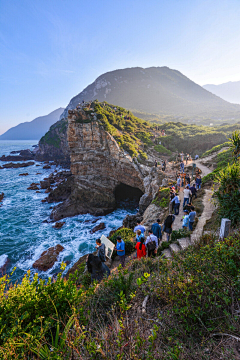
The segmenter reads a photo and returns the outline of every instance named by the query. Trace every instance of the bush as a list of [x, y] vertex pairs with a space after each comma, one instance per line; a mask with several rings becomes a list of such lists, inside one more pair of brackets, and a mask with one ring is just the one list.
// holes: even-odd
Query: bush
[[[110, 237], [110, 239], [116, 246], [117, 242], [117, 236], [121, 236], [125, 243], [125, 251], [126, 255], [129, 255], [135, 251], [135, 242], [132, 241], [132, 239], [137, 235], [130, 229], [126, 228], [122, 228], [118, 230]], [[116, 253], [113, 253], [113, 255], [116, 255]]]
[[162, 145], [156, 145], [155, 147], [154, 145], [154, 150], [160, 153], [160, 154], [171, 155], [172, 153], [171, 151], [166, 148]]
[[220, 171], [218, 175], [216, 175], [215, 182], [216, 184], [220, 184], [218, 188], [214, 193], [218, 200], [219, 206], [219, 210], [218, 212], [220, 217], [228, 218], [232, 221], [232, 225], [235, 226], [240, 223], [240, 190], [239, 192], [240, 186], [240, 163], [235, 163], [232, 165], [228, 165], [227, 167]]
[[189, 237], [191, 233], [191, 232], [185, 229], [181, 229], [177, 230], [173, 230], [171, 235], [171, 239], [173, 242], [177, 241], [177, 240], [182, 238]]
[[164, 208], [168, 206], [169, 205], [170, 197], [170, 189], [168, 188], [160, 188], [153, 201], [151, 202], [157, 206]]

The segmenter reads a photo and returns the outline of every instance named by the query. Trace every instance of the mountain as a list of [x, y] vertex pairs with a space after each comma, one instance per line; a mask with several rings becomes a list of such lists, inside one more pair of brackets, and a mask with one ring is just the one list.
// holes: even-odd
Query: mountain
[[88, 101], [96, 99], [121, 106], [134, 111], [156, 114], [176, 116], [191, 117], [197, 116], [204, 117], [215, 117], [228, 118], [236, 115], [236, 113], [240, 115], [240, 106], [231, 104], [204, 89], [189, 79], [178, 71], [165, 67], [157, 67], [143, 68], [138, 67], [134, 68], [129, 68], [108, 72], [100, 76], [80, 93], [71, 99], [70, 103], [62, 114], [61, 118], [66, 117], [68, 109], [74, 109], [78, 103], [83, 100]]
[[240, 81], [235, 81], [237, 82], [229, 82], [217, 85], [211, 84], [207, 84], [203, 86], [203, 88], [227, 101], [231, 103], [240, 104]]
[[0, 136], [0, 140], [38, 140], [48, 131], [50, 126], [59, 120], [59, 118], [64, 109], [65, 108], [58, 108], [49, 114], [44, 116], [41, 116], [29, 122], [20, 123], [16, 126], [11, 128], [4, 133]]

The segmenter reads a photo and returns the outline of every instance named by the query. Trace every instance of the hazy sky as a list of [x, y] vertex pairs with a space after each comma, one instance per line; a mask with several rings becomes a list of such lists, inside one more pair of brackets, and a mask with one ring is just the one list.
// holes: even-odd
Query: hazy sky
[[178, 70], [200, 85], [208, 83], [218, 84], [223, 82], [240, 80], [240, 0], [147, 0], [0, 0], [0, 134], [18, 123], [31, 120], [38, 116], [47, 114], [59, 107], [65, 107], [71, 98], [82, 90], [102, 73], [120, 68], [133, 67], [167, 66]]

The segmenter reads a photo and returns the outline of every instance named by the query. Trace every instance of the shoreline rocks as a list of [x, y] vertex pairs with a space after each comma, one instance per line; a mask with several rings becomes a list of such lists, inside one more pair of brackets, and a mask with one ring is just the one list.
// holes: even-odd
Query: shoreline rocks
[[[36, 163], [32, 161], [32, 162], [19, 163], [15, 163], [9, 162], [11, 163], [3, 164], [0, 168], [0, 169], [9, 168], [21, 168], [31, 166], [35, 164]], [[1, 160], [4, 161], [8, 161], [6, 160]]]
[[43, 252], [38, 260], [36, 260], [32, 266], [32, 267], [41, 271], [46, 271], [53, 267], [54, 264], [57, 260], [58, 256], [64, 249], [65, 248], [61, 245], [59, 244], [55, 245], [57, 246], [51, 247]]
[[105, 222], [104, 224], [103, 222], [101, 223], [100, 224], [95, 226], [90, 232], [92, 234], [98, 231], [103, 230], [106, 228]]

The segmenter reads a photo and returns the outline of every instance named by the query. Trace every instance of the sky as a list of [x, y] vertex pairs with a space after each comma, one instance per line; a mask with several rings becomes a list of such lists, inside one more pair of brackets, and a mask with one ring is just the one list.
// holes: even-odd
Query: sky
[[179, 71], [198, 84], [218, 84], [230, 81], [240, 81], [240, 0], [234, 0], [116, 0], [0, 0], [0, 134], [21, 122], [30, 121], [39, 116], [45, 115], [58, 108], [67, 106], [71, 98], [80, 92], [102, 74], [119, 68], [136, 67], [166, 66]]

